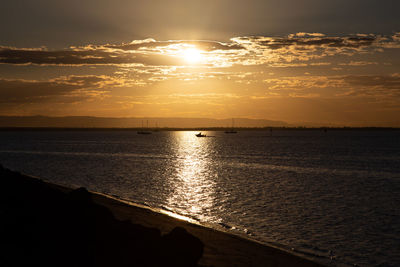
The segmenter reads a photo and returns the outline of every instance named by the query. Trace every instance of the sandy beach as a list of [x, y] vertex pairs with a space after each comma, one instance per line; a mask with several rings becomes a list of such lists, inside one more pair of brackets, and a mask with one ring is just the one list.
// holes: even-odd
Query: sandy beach
[[323, 266], [314, 262], [242, 237], [178, 219], [148, 208], [138, 206], [107, 196], [82, 189], [72, 189], [52, 184], [24, 175], [0, 167], [1, 201], [1, 222], [2, 246], [6, 247], [0, 260], [1, 266], [122, 266], [294, 266]]

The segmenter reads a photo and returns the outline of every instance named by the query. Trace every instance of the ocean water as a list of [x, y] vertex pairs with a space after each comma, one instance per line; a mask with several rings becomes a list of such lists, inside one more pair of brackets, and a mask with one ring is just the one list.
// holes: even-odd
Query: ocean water
[[194, 220], [228, 230], [293, 252], [332, 266], [400, 266], [400, 131], [388, 130], [348, 130], [318, 130], [240, 131], [236, 134], [226, 134], [222, 132], [206, 132], [207, 138], [198, 138], [191, 131], [155, 132], [150, 135], [139, 135], [134, 131], [0, 131], [0, 163], [5, 167], [68, 186], [83, 186], [91, 190], [109, 194], [188, 217]]

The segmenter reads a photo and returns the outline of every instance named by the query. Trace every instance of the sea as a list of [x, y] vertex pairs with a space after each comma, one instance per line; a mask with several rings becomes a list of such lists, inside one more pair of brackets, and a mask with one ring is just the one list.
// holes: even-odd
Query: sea
[[400, 129], [345, 129], [289, 129], [258, 131], [239, 131], [235, 134], [227, 134], [222, 131], [205, 131], [206, 137], [196, 137], [194, 131], [159, 131], [148, 134], [139, 134], [132, 130], [48, 130], [0, 131], [0, 162], [4, 167], [41, 178], [51, 182], [72, 187], [85, 187], [90, 190], [111, 195], [143, 205], [157, 209], [258, 241], [331, 266], [400, 266]]

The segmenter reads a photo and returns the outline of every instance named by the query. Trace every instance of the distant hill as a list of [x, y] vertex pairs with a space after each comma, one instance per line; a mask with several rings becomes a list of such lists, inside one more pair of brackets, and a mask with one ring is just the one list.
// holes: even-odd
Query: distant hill
[[[189, 118], [115, 118], [101, 117], [79, 116], [56, 117], [38, 116], [0, 116], [0, 127], [49, 127], [72, 128], [139, 128], [148, 124], [149, 128], [159, 127], [162, 128], [187, 128], [218, 127], [231, 127], [232, 119]], [[271, 126], [278, 127], [292, 126], [285, 122], [260, 119], [234, 118], [234, 127], [267, 127]]]

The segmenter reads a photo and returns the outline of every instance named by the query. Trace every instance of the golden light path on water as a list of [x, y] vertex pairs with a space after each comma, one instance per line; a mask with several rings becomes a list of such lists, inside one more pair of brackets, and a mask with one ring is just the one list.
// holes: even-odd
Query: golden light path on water
[[211, 145], [213, 145], [212, 138], [199, 138], [195, 136], [195, 132], [183, 131], [181, 132], [176, 132], [176, 142], [173, 149], [175, 161], [175, 175], [170, 180], [171, 191], [167, 201], [168, 206], [178, 209], [177, 212], [184, 215], [193, 216], [201, 221], [215, 221], [210, 211], [215, 206], [215, 190], [217, 173], [212, 171]]

